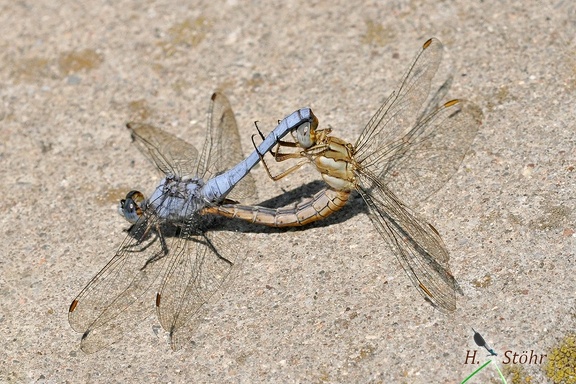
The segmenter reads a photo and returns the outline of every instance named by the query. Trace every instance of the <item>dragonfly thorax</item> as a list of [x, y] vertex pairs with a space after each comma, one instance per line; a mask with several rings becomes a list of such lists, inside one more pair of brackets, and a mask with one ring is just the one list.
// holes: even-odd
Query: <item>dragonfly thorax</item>
[[190, 179], [184, 180], [178, 177], [165, 177], [161, 182], [147, 201], [147, 209], [152, 209], [160, 219], [177, 222], [181, 221], [199, 211], [203, 202], [199, 195], [200, 190], [204, 184], [201, 179]]
[[184, 180], [178, 177], [165, 177], [147, 200], [140, 191], [130, 191], [125, 198], [120, 201], [119, 212], [130, 223], [135, 224], [146, 212], [149, 216], [152, 214], [163, 220], [175, 222], [180, 222], [184, 220], [201, 209], [204, 201], [198, 195], [204, 183], [199, 179], [188, 179]]
[[336, 190], [343, 191], [349, 191], [355, 189], [356, 180], [355, 173], [356, 167], [353, 158], [353, 147], [345, 141], [335, 137], [328, 136], [325, 141], [322, 151], [319, 155], [314, 156], [314, 164], [321, 174], [326, 183]]

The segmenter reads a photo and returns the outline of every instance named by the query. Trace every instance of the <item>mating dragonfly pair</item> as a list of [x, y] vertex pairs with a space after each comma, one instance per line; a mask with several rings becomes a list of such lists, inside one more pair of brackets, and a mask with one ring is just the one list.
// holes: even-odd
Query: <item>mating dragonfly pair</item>
[[[240, 235], [232, 231], [223, 231], [235, 218], [272, 227], [301, 226], [326, 217], [344, 206], [352, 191], [357, 191], [368, 206], [368, 214], [376, 229], [390, 246], [413, 283], [427, 300], [440, 310], [453, 311], [456, 307], [456, 296], [461, 291], [449, 268], [449, 254], [435, 228], [411, 210], [407, 204], [426, 198], [444, 184], [458, 168], [481, 123], [482, 113], [478, 106], [463, 100], [441, 101], [450, 87], [447, 82], [429, 99], [430, 87], [442, 57], [442, 44], [436, 39], [430, 39], [422, 47], [398, 87], [372, 117], [354, 145], [331, 135], [331, 129], [318, 129], [318, 120], [309, 108], [299, 109], [281, 121], [248, 158], [242, 160], [239, 136], [234, 115], [226, 97], [218, 92], [212, 95], [206, 140], [200, 154], [193, 146], [151, 125], [129, 123], [128, 127], [140, 151], [150, 159], [165, 176], [149, 198], [137, 191], [131, 191], [120, 204], [119, 211], [132, 225], [125, 239], [112, 259], [88, 284], [73, 301], [69, 309], [69, 321], [73, 329], [82, 333], [81, 349], [89, 353], [99, 350], [118, 340], [129, 326], [149, 316], [153, 300], [144, 295], [153, 287], [157, 289], [155, 307], [161, 326], [170, 333], [172, 349], [178, 349], [191, 339], [201, 309], [221, 295], [232, 280], [241, 262], [239, 250], [234, 250], [229, 238]], [[297, 163], [272, 179], [278, 179], [308, 163], [312, 163], [327, 184], [326, 188], [298, 204], [274, 209], [239, 204], [254, 188], [249, 172], [269, 152], [278, 162], [296, 158]], [[290, 133], [293, 140], [282, 140]]]

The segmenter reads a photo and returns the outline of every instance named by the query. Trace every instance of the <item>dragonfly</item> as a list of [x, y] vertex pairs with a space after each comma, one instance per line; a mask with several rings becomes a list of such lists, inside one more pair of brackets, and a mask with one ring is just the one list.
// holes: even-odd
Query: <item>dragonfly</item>
[[[302, 125], [310, 125], [317, 119], [309, 108], [303, 108], [286, 117], [249, 157], [243, 160], [236, 120], [227, 98], [221, 93], [214, 93], [211, 99], [205, 143], [200, 154], [192, 145], [152, 125], [133, 123], [127, 125], [138, 148], [165, 176], [148, 199], [140, 191], [130, 191], [120, 203], [119, 212], [132, 224], [124, 240], [110, 261], [86, 286], [70, 304], [68, 316], [70, 325], [76, 331], [82, 333], [81, 348], [86, 353], [96, 352], [119, 340], [129, 326], [138, 323], [148, 316], [154, 304], [161, 326], [169, 333], [173, 350], [179, 349], [191, 339], [198, 315], [205, 305], [218, 299], [232, 280], [245, 252], [234, 247], [239, 243], [234, 231], [226, 231], [221, 218], [200, 213], [204, 207], [234, 202], [235, 196], [249, 195], [255, 189], [248, 173], [260, 160], [261, 154], [268, 151], [290, 131]], [[157, 287], [155, 298], [148, 292]]]
[[439, 40], [432, 38], [425, 42], [397, 87], [371, 118], [354, 144], [330, 135], [331, 129], [318, 129], [316, 122], [292, 131], [293, 141], [280, 141], [271, 153], [277, 162], [295, 158], [298, 163], [277, 175], [268, 174], [276, 181], [307, 163], [312, 163], [328, 186], [309, 198], [302, 199], [299, 203], [278, 208], [224, 204], [206, 208], [212, 213], [275, 227], [302, 226], [329, 216], [343, 207], [349, 199], [351, 192], [356, 191], [367, 205], [369, 217], [377, 231], [390, 247], [415, 287], [433, 306], [444, 312], [453, 312], [456, 308], [456, 294], [464, 294], [449, 268], [449, 253], [438, 231], [410, 207], [429, 197], [448, 181], [459, 167], [479, 128], [483, 116], [480, 108], [468, 101], [457, 99], [441, 103], [450, 85], [450, 79], [441, 86], [436, 93], [430, 95], [431, 85], [441, 60], [443, 47]]
[[497, 354], [486, 342], [480, 333], [479, 333], [472, 328], [472, 329], [474, 333], [473, 337], [475, 342], [478, 346], [483, 347], [491, 354], [487, 356], [497, 356]]

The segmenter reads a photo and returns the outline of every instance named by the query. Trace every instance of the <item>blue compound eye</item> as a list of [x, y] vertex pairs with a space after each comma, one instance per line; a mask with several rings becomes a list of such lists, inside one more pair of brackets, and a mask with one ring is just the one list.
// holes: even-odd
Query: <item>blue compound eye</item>
[[141, 203], [145, 200], [144, 196], [141, 192], [137, 191], [130, 191], [126, 196], [126, 198], [121, 200], [119, 206], [119, 213], [128, 221], [133, 224], [137, 222], [142, 215], [142, 210]]

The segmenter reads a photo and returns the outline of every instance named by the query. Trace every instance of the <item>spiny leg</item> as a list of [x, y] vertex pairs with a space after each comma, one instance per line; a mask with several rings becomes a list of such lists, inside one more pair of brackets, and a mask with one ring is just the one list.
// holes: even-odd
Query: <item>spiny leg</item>
[[[278, 141], [276, 148], [276, 151], [270, 149], [270, 152], [273, 156], [276, 162], [281, 162], [290, 159], [298, 159], [307, 158], [303, 152], [280, 153], [280, 147], [299, 148], [298, 143], [286, 141]], [[282, 172], [276, 175], [272, 174], [268, 166], [263, 154], [257, 151], [260, 159], [268, 175], [273, 181], [277, 181], [300, 168], [302, 166], [307, 163], [306, 159], [302, 160], [293, 166]], [[255, 126], [261, 139], [264, 139], [264, 136], [255, 122]], [[252, 135], [251, 137], [254, 148], [257, 149], [256, 143], [254, 139], [256, 135]]]

